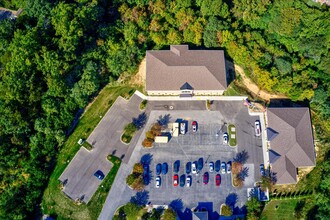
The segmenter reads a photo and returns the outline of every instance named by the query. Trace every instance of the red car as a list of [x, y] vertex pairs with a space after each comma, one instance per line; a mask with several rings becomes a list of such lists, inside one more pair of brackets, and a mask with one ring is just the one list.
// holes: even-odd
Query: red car
[[192, 131], [195, 133], [197, 130], [197, 123], [198, 122], [194, 121], [192, 123]]
[[173, 184], [174, 186], [178, 186], [178, 176], [176, 173], [173, 177]]
[[216, 186], [220, 186], [221, 182], [221, 178], [220, 174], [217, 174], [216, 177], [215, 181], [216, 179]]
[[204, 184], [208, 184], [209, 179], [209, 175], [208, 172], [205, 172], [203, 176], [203, 182]]

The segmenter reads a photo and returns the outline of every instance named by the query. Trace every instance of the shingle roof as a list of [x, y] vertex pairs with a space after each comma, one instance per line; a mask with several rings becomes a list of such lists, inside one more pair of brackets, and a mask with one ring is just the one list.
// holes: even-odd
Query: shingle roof
[[227, 87], [224, 52], [221, 50], [189, 50], [188, 45], [171, 45], [170, 50], [154, 51], [147, 51], [146, 60], [146, 91], [175, 90], [179, 90], [181, 86], [187, 83], [196, 90], [225, 90]]
[[309, 108], [268, 108], [267, 113], [268, 127], [277, 132], [278, 134], [270, 140], [270, 146], [272, 150], [282, 157], [271, 162], [273, 172], [277, 173], [277, 184], [281, 184], [296, 183], [296, 170], [298, 167], [315, 166], [315, 155], [311, 123]]

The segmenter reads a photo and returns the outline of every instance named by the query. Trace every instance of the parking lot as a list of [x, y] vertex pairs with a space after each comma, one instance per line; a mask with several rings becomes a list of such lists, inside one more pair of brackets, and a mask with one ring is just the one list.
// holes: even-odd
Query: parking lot
[[[170, 114], [172, 122], [179, 118], [188, 121], [188, 126], [187, 133], [178, 137], [172, 137], [170, 141], [166, 144], [155, 144], [152, 149], [141, 148], [141, 155], [146, 154], [152, 155], [152, 160], [150, 166], [152, 181], [146, 188], [150, 196], [150, 202], [154, 204], [167, 204], [176, 199], [181, 199], [187, 207], [194, 207], [198, 202], [205, 201], [210, 201], [214, 203], [214, 208], [219, 207], [230, 193], [236, 193], [238, 198], [237, 204], [239, 207], [243, 205], [247, 198], [246, 193], [246, 187], [254, 183], [254, 166], [249, 166], [249, 176], [244, 187], [240, 189], [234, 188], [231, 181], [231, 174], [221, 174], [221, 186], [216, 186], [215, 181], [215, 177], [218, 172], [209, 172], [209, 162], [211, 161], [215, 163], [218, 160], [225, 162], [231, 161], [238, 151], [238, 147], [231, 147], [223, 143], [223, 133], [227, 132], [227, 121], [232, 121], [217, 111], [172, 111]], [[191, 187], [180, 187], [180, 179], [181, 175], [189, 176], [186, 173], [186, 163], [191, 162], [198, 161], [199, 158], [203, 158], [203, 167], [199, 174], [189, 174], [192, 178], [192, 182]], [[161, 187], [155, 188], [156, 164], [165, 162], [168, 164], [168, 173], [165, 175], [160, 174], [161, 180]], [[180, 168], [178, 173], [179, 179], [179, 186], [173, 186], [173, 170], [173, 164], [176, 160], [180, 160]], [[160, 115], [168, 114], [168, 112], [157, 111], [153, 111], [150, 115], [148, 128]], [[198, 121], [198, 127], [197, 132], [191, 132], [191, 121]], [[203, 184], [203, 175], [206, 171], [209, 173], [209, 180], [208, 184]]]
[[[149, 101], [147, 109], [148, 121], [142, 132], [133, 151], [127, 166], [122, 164], [106, 202], [99, 219], [111, 219], [114, 212], [118, 206], [129, 202], [129, 196], [134, 192], [127, 186], [123, 187], [126, 177], [132, 170], [134, 163], [140, 162], [142, 156], [147, 154], [151, 156], [150, 170], [151, 172], [151, 181], [144, 189], [149, 192], [149, 200], [152, 205], [167, 205], [177, 199], [181, 199], [185, 208], [192, 208], [197, 206], [199, 202], [211, 202], [213, 205], [213, 210], [219, 212], [220, 205], [225, 202], [228, 195], [232, 193], [237, 194], [237, 201], [235, 205], [240, 208], [244, 205], [247, 199], [247, 188], [253, 186], [254, 182], [260, 178], [259, 170], [259, 165], [263, 162], [263, 157], [260, 138], [255, 137], [254, 130], [254, 121], [260, 118], [256, 116], [250, 116], [246, 107], [244, 107], [241, 101], [214, 101], [211, 111], [206, 110], [205, 101]], [[188, 125], [187, 133], [178, 137], [172, 137], [167, 144], [154, 144], [154, 148], [143, 148], [141, 144], [145, 137], [145, 133], [150, 129], [151, 125], [157, 121], [158, 117], [166, 114], [170, 114], [170, 122], [174, 122], [178, 119], [187, 121]], [[219, 160], [227, 162], [232, 160], [236, 153], [244, 150], [248, 152], [249, 157], [245, 166], [249, 168], [249, 175], [246, 179], [243, 188], [233, 188], [231, 181], [231, 174], [221, 174], [221, 186], [215, 186], [215, 178], [216, 172], [210, 173], [208, 165], [209, 162]], [[199, 175], [191, 174], [192, 180], [191, 187], [187, 187], [173, 186], [173, 164], [176, 160], [180, 160], [180, 168], [178, 173], [179, 177], [186, 173], [186, 163], [198, 160], [199, 158], [203, 158], [204, 165]], [[227, 131], [228, 124], [235, 124], [237, 133], [237, 147], [232, 147], [223, 144], [222, 134]], [[160, 174], [161, 180], [161, 187], [155, 188], [156, 168], [156, 164], [165, 162], [168, 164], [168, 173], [165, 175]], [[198, 121], [198, 128], [196, 133], [191, 132], [191, 121]], [[208, 184], [203, 184], [203, 176], [204, 172], [209, 172], [209, 180]], [[169, 109], [170, 105], [174, 109]]]

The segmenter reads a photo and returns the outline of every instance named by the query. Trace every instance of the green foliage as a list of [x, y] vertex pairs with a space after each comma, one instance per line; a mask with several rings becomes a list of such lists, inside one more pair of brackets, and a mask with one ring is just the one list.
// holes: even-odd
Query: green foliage
[[232, 209], [227, 205], [222, 205], [221, 208], [221, 215], [226, 216], [231, 216], [232, 214]]
[[136, 217], [141, 208], [136, 204], [130, 202], [128, 203], [124, 206], [122, 208], [124, 212], [127, 216], [128, 217]]
[[124, 129], [124, 132], [121, 138], [123, 142], [127, 143], [131, 143], [130, 142], [133, 137], [133, 136], [137, 130], [136, 126], [132, 123], [130, 123], [126, 125]]
[[169, 208], [165, 210], [163, 215], [163, 219], [166, 220], [176, 220], [176, 217], [177, 215], [173, 209]]
[[259, 219], [259, 217], [261, 213], [262, 209], [262, 205], [260, 201], [259, 202], [257, 198], [252, 197], [251, 199], [246, 202], [247, 212], [247, 219]]

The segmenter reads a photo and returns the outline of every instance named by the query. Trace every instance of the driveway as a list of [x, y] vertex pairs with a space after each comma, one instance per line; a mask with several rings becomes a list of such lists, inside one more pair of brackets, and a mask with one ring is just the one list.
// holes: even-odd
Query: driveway
[[86, 141], [94, 147], [90, 152], [83, 147], [79, 150], [73, 160], [69, 164], [62, 174], [59, 179], [64, 184], [63, 192], [68, 196], [74, 200], [79, 199], [83, 202], [88, 203], [102, 181], [96, 178], [94, 174], [97, 170], [101, 170], [106, 176], [109, 172], [112, 166], [106, 157], [111, 154], [123, 159], [123, 163], [126, 163], [129, 159], [132, 152], [142, 131], [138, 131], [136, 137], [133, 138], [130, 144], [123, 144], [120, 139], [123, 132], [123, 128], [130, 122], [131, 122], [133, 117], [137, 117], [142, 112], [139, 110], [139, 106], [142, 99], [134, 94], [129, 101], [119, 97], [108, 111], [94, 130], [90, 135]]
[[[182, 199], [185, 207], [192, 208], [202, 201], [213, 202], [213, 210], [219, 210], [220, 204], [224, 202], [227, 196], [232, 193], [236, 194], [238, 199], [236, 204], [239, 208], [244, 205], [247, 199], [246, 188], [252, 186], [259, 174], [255, 171], [259, 164], [259, 159], [262, 161], [262, 149], [258, 147], [261, 140], [254, 137], [254, 128], [251, 126], [258, 117], [249, 115], [246, 107], [244, 107], [241, 101], [214, 101], [211, 112], [206, 110], [205, 101], [187, 101], [183, 102], [175, 101], [149, 101], [147, 109], [149, 119], [144, 129], [143, 134], [147, 131], [160, 115], [170, 114], [172, 123], [178, 118], [189, 121], [189, 129], [186, 135], [172, 138], [168, 144], [157, 144], [151, 149], [144, 149], [141, 144], [145, 136], [141, 135], [132, 153], [127, 165], [123, 169], [120, 174], [116, 176], [115, 182], [110, 191], [105, 204], [101, 213], [98, 219], [111, 219], [115, 211], [119, 206], [129, 202], [131, 196], [135, 193], [125, 185], [125, 179], [132, 169], [133, 164], [140, 161], [141, 157], [146, 154], [150, 154], [152, 158], [150, 166], [152, 178], [151, 182], [146, 188], [149, 193], [149, 200], [152, 204], [157, 205], [169, 204], [172, 200]], [[245, 149], [248, 152], [249, 158], [246, 165], [249, 169], [249, 177], [246, 179], [244, 187], [237, 189], [232, 187], [230, 174], [221, 174], [222, 182], [220, 187], [215, 187], [215, 172], [210, 173], [210, 182], [205, 186], [202, 181], [202, 175], [192, 175], [192, 183], [191, 187], [174, 187], [172, 183], [173, 173], [173, 163], [176, 159], [181, 161], [179, 176], [185, 173], [185, 163], [194, 161], [201, 157], [204, 159], [204, 163], [217, 160], [226, 161], [232, 160], [236, 153]], [[229, 124], [232, 123], [236, 125], [237, 130], [238, 146], [233, 148], [222, 144], [222, 133], [226, 131], [225, 123]], [[157, 163], [162, 163], [167, 162], [169, 166], [169, 172], [165, 175], [161, 175], [162, 181], [162, 186], [158, 190], [155, 186], [155, 167]], [[198, 130], [196, 134], [191, 133], [190, 125], [193, 120], [198, 121]], [[202, 174], [208, 170], [207, 164], [204, 164]], [[261, 156], [261, 158], [254, 158]]]

